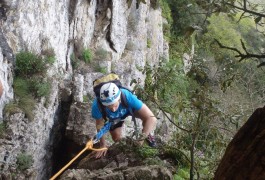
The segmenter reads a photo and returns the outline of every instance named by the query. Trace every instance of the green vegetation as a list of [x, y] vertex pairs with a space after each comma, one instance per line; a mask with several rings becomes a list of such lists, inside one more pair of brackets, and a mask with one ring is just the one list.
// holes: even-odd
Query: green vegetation
[[230, 47], [233, 47], [242, 50], [241, 42], [239, 41], [242, 39], [242, 35], [239, 30], [238, 32], [239, 25], [224, 14], [217, 15], [219, 16], [214, 15], [209, 18], [210, 23], [207, 27], [208, 32], [204, 34], [203, 34], [200, 47], [202, 47], [210, 50], [213, 54], [216, 60], [220, 61], [227, 60], [233, 60], [235, 55], [235, 53], [230, 51], [224, 50], [219, 48], [218, 44], [213, 41], [214, 39], [218, 39], [220, 41], [225, 44], [229, 44]]
[[6, 104], [4, 108], [4, 114], [10, 114], [11, 115], [16, 113], [20, 111], [20, 109], [18, 105], [19, 104], [13, 103], [15, 102], [11, 102], [7, 104]]
[[151, 39], [148, 38], [147, 41], [147, 48], [151, 48]]
[[23, 171], [31, 167], [33, 163], [33, 159], [32, 156], [25, 153], [22, 153], [17, 156], [17, 160], [16, 165], [17, 163], [17, 168], [19, 171]]
[[[163, 24], [164, 35], [170, 44], [169, 58], [168, 62], [161, 59], [159, 65], [153, 67], [147, 64], [143, 71], [146, 76], [144, 91], [141, 91], [141, 99], [155, 107], [166, 114], [171, 114], [167, 118], [177, 129], [172, 140], [168, 145], [164, 151], [165, 154], [176, 159], [176, 166], [181, 167], [173, 179], [196, 179], [198, 175], [203, 179], [212, 179], [215, 171], [227, 145], [237, 130], [257, 107], [264, 103], [264, 76], [261, 69], [257, 69], [253, 63], [249, 60], [239, 63], [235, 52], [220, 48], [215, 39], [230, 47], [236, 48], [238, 50], [244, 52], [242, 41], [250, 53], [259, 53], [265, 45], [261, 34], [255, 28], [255, 24], [253, 19], [245, 18], [239, 19], [242, 14], [232, 13], [226, 14], [230, 9], [224, 9], [217, 13], [208, 15], [206, 12], [210, 12], [208, 2], [188, 0], [168, 0], [164, 1], [159, 1], [163, 16], [167, 19], [168, 23]], [[185, 53], [189, 54], [191, 58], [191, 67], [187, 74], [184, 73], [183, 54]], [[193, 45], [194, 51], [191, 50]]]
[[82, 58], [85, 63], [90, 63], [92, 59], [92, 54], [90, 50], [88, 49], [84, 49], [82, 54]]
[[167, 21], [167, 23], [163, 23], [163, 32], [165, 39], [169, 40], [171, 35], [171, 33], [170, 32], [173, 21], [170, 7], [168, 3], [166, 2], [168, 1], [160, 0], [159, 0], [159, 4], [162, 10], [162, 15]]
[[55, 58], [49, 57], [44, 58], [42, 57], [29, 52], [22, 51], [16, 55], [16, 68], [15, 70], [16, 76], [21, 77], [23, 77], [27, 78], [32, 76], [33, 75], [43, 75], [47, 70], [49, 66], [48, 65], [52, 64], [54, 59]]
[[83, 98], [83, 102], [88, 102], [93, 101], [93, 97], [91, 95], [87, 94], [88, 95], [84, 95]]
[[47, 97], [50, 93], [51, 86], [50, 83], [45, 80], [40, 80], [37, 78], [32, 78], [29, 83], [30, 83], [30, 88], [29, 88], [31, 92], [34, 92], [34, 97]]
[[50, 48], [51, 49], [43, 50], [42, 50], [41, 54], [46, 58], [46, 62], [49, 64], [53, 64], [55, 62], [56, 58], [55, 59], [55, 54], [54, 50]]
[[2, 122], [0, 124], [0, 137], [1, 139], [4, 135], [6, 130], [6, 124]]
[[151, 158], [156, 156], [157, 154], [158, 156], [158, 149], [152, 148], [146, 145], [139, 147], [136, 148], [136, 150], [137, 154], [142, 158]]
[[[14, 82], [13, 84], [14, 88], [14, 92], [16, 96], [16, 101], [6, 106], [6, 111], [11, 112], [15, 112], [17, 108], [22, 109], [30, 120], [33, 120], [34, 117], [33, 112], [36, 101], [37, 98], [48, 97], [50, 93], [51, 84], [50, 83], [45, 76], [47, 71], [49, 67], [55, 60], [54, 55], [51, 50], [44, 53], [48, 56], [43, 57], [39, 55], [36, 55], [30, 52], [26, 52], [22, 51], [16, 55], [16, 65]], [[10, 109], [14, 108], [14, 110]]]
[[180, 168], [180, 170], [179, 168], [177, 172], [174, 176], [174, 180], [183, 180], [190, 179], [189, 170], [190, 169], [184, 168]]
[[100, 72], [104, 74], [107, 74], [107, 68], [105, 67], [100, 67], [100, 65], [97, 65], [95, 68], [96, 73], [97, 72]]
[[137, 64], [135, 65], [137, 70], [139, 71], [143, 71], [143, 68], [139, 65]]

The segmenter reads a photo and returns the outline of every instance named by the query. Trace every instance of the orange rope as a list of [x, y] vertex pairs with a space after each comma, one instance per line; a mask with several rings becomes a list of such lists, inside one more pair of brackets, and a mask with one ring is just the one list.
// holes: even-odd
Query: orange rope
[[107, 148], [103, 148], [97, 149], [93, 148], [93, 143], [91, 139], [90, 141], [88, 141], [85, 148], [77, 155], [67, 164], [59, 171], [51, 178], [50, 179], [50, 180], [54, 180], [56, 178], [67, 168], [83, 153], [87, 150], [89, 149], [91, 150], [98, 151], [107, 150]]

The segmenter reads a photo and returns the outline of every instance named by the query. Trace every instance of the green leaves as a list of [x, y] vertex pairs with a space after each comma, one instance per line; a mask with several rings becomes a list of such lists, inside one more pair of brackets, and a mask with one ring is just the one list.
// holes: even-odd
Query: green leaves
[[51, 84], [45, 77], [47, 70], [51, 64], [55, 61], [54, 53], [51, 51], [45, 51], [46, 56], [42, 57], [41, 55], [37, 55], [30, 52], [22, 51], [16, 55], [16, 63], [14, 83], [13, 83], [16, 100], [15, 104], [12, 108], [19, 108], [23, 110], [29, 120], [34, 120], [34, 115], [33, 111], [35, 107], [36, 102], [35, 98], [47, 97], [50, 94]]
[[159, 153], [158, 149], [149, 147], [148, 145], [143, 145], [145, 146], [138, 147], [136, 150], [137, 154], [142, 158], [153, 158], [159, 154]]
[[49, 65], [54, 62], [54, 59], [52, 57], [46, 58], [42, 58], [41, 56], [37, 55], [34, 54], [30, 52], [22, 51], [16, 55], [16, 66], [15, 70], [16, 76], [25, 77], [30, 77], [35, 74], [39, 74], [41, 75], [45, 74], [47, 69], [48, 69], [48, 65]]
[[21, 52], [16, 55], [16, 70], [15, 70], [17, 75], [20, 76], [26, 77], [31, 76], [31, 75], [39, 72], [39, 69], [37, 67], [41, 66], [42, 62], [41, 58], [31, 53], [27, 52]]

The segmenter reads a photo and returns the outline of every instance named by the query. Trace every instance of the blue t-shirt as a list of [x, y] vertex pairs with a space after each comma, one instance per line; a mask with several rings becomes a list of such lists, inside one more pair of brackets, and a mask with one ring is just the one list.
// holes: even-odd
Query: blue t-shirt
[[[137, 96], [133, 94], [129, 91], [125, 89], [121, 89], [122, 93], [124, 94], [127, 101], [128, 107], [126, 107], [120, 103], [118, 109], [114, 112], [113, 112], [106, 107], [105, 108], [107, 118], [111, 121], [112, 120], [120, 120], [125, 119], [129, 114], [130, 116], [130, 112], [129, 108], [130, 108], [136, 111], [140, 110], [142, 108], [143, 102], [136, 97]], [[103, 118], [102, 114], [99, 109], [97, 99], [94, 99], [92, 106], [92, 117], [97, 120], [97, 119], [101, 119]]]

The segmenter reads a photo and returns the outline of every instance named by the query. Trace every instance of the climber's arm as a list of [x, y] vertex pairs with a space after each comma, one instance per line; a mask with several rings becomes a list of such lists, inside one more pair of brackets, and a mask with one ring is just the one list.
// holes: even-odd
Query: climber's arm
[[[96, 127], [98, 133], [104, 125], [104, 120], [103, 119], [100, 119], [96, 120]], [[105, 135], [103, 135], [100, 139], [100, 147], [106, 147]]]
[[[102, 128], [103, 126], [104, 128], [104, 121], [103, 119], [100, 119], [96, 120], [96, 127], [98, 133]], [[94, 156], [95, 158], [99, 158], [106, 155], [107, 151], [108, 150], [104, 150], [100, 151], [94, 151]], [[105, 135], [103, 135], [100, 139], [100, 148], [102, 148], [107, 147], [105, 139]]]
[[149, 134], [155, 129], [157, 120], [156, 118], [150, 109], [144, 104], [143, 104], [141, 108], [140, 110], [139, 108], [139, 110], [135, 112], [136, 117], [141, 119], [143, 124], [143, 128], [142, 133], [146, 134], [147, 135]]

